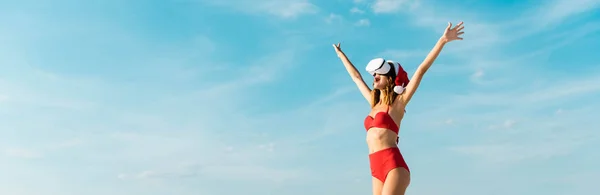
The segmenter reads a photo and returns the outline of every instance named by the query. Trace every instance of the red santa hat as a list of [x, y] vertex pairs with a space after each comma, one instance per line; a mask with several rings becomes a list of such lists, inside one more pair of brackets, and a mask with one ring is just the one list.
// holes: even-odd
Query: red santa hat
[[371, 75], [375, 76], [375, 74], [389, 75], [390, 71], [398, 70], [396, 72], [392, 72], [392, 74], [395, 78], [394, 83], [395, 83], [394, 92], [400, 94], [404, 91], [409, 82], [408, 78], [407, 73], [399, 63], [390, 60], [386, 60], [382, 58], [374, 58], [367, 64], [366, 69]]

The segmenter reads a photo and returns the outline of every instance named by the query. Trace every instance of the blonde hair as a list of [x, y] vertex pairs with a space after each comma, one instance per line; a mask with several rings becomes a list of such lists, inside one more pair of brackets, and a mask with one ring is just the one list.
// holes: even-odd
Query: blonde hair
[[383, 104], [388, 105], [392, 105], [398, 94], [395, 93], [393, 89], [395, 85], [394, 81], [394, 77], [390, 75], [386, 75], [387, 80], [389, 84], [382, 89], [374, 89], [371, 91], [372, 103], [371, 108], [375, 107], [376, 105], [380, 103], [380, 96], [383, 95], [382, 102]]

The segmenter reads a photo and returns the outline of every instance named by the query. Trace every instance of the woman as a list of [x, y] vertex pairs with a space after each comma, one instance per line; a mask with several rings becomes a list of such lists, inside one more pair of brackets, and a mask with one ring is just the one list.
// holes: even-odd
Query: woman
[[361, 75], [340, 49], [340, 44], [333, 45], [338, 56], [342, 61], [345, 67], [362, 94], [370, 104], [372, 108], [371, 113], [366, 117], [364, 124], [367, 131], [367, 143], [369, 150], [369, 155], [373, 186], [373, 195], [404, 195], [405, 192], [410, 182], [410, 174], [409, 169], [400, 152], [397, 146], [399, 128], [404, 115], [406, 106], [416, 91], [425, 73], [430, 67], [441, 51], [445, 44], [454, 40], [463, 40], [459, 36], [463, 34], [463, 22], [461, 22], [453, 28], [451, 23], [449, 23], [444, 33], [422, 63], [418, 67], [410, 83], [407, 74], [399, 63], [379, 58], [374, 59], [369, 62], [366, 68], [369, 73], [374, 76], [373, 89], [372, 91], [363, 80]]

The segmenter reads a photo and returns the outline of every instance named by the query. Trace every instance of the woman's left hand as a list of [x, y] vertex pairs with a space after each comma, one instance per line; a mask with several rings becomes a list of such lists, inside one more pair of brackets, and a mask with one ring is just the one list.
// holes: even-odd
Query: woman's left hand
[[464, 29], [463, 22], [458, 23], [454, 28], [450, 28], [452, 27], [452, 23], [449, 22], [447, 27], [441, 39], [444, 43], [447, 43], [456, 40], [463, 40], [462, 36], [461, 38], [460, 36], [465, 33], [461, 31]]

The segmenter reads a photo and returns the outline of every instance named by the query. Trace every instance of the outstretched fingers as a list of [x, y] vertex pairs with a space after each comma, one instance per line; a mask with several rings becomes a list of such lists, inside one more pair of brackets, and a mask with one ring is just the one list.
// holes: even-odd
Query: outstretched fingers
[[456, 36], [457, 38], [455, 39], [459, 40], [463, 40], [463, 38], [461, 37], [459, 37], [465, 33], [462, 31], [464, 28], [463, 24], [465, 24], [461, 21], [460, 23], [455, 26], [452, 30], [455, 32], [456, 32]]
[[340, 43], [336, 43], [338, 44], [333, 44], [333, 47], [337, 49], [341, 48], [340, 47]]
[[456, 30], [463, 27], [462, 24], [463, 26], [463, 22], [462, 21], [456, 25], [453, 29], [454, 30]]

